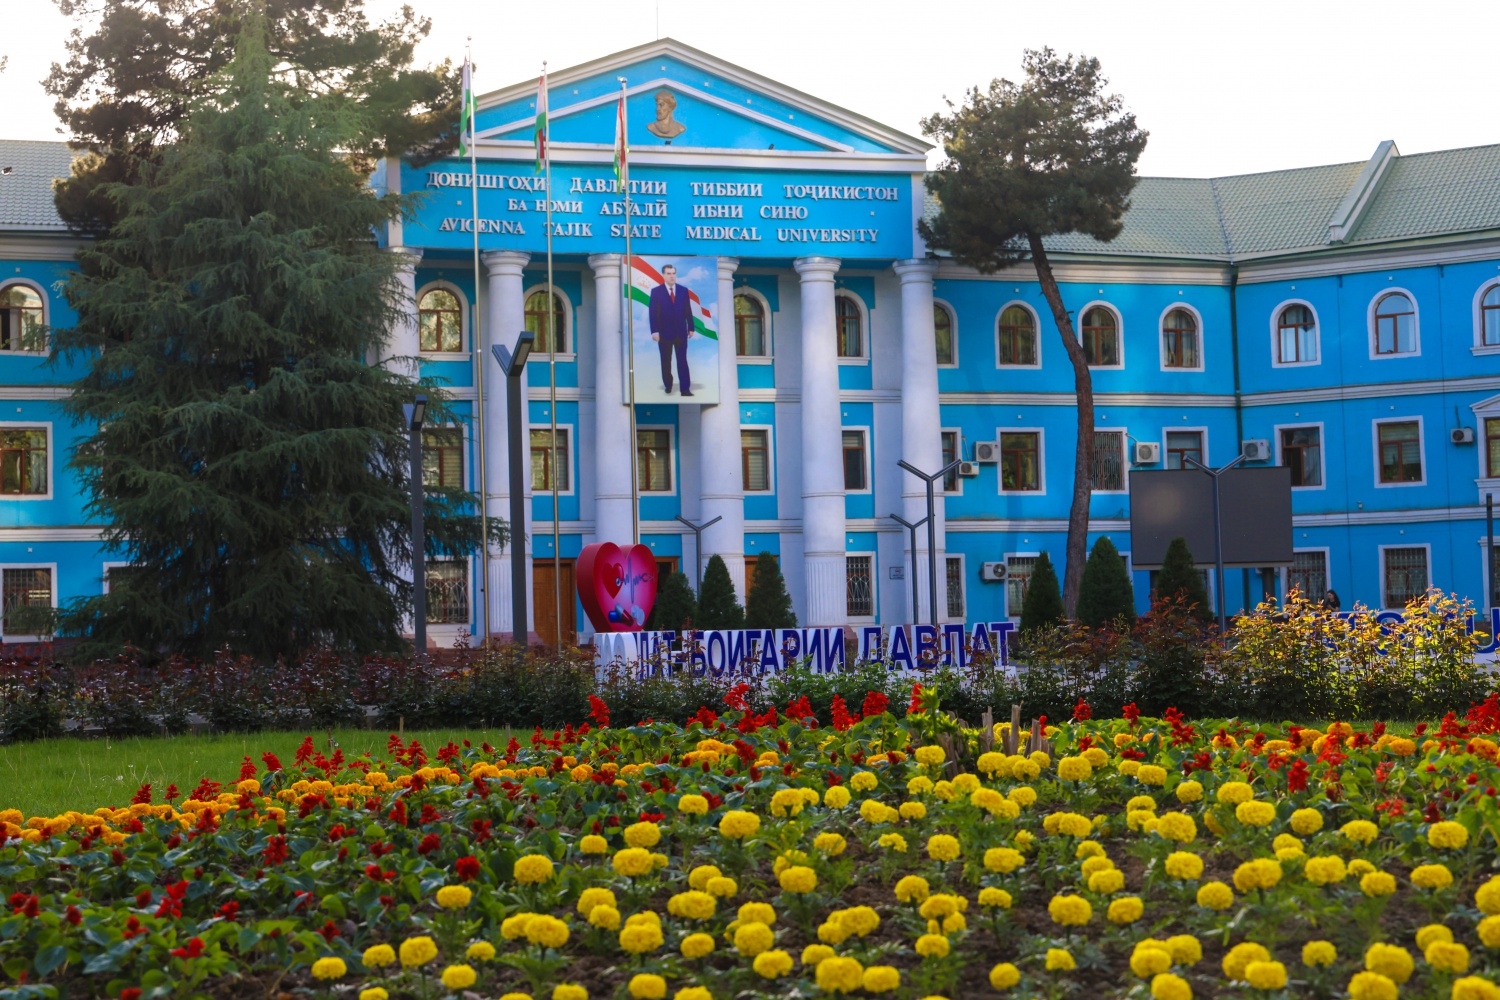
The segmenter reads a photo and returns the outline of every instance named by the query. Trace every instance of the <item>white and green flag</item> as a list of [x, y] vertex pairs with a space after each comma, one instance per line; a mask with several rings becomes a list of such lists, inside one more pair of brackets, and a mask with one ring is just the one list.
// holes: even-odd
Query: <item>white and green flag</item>
[[549, 155], [548, 96], [545, 67], [539, 81], [536, 103], [535, 137], [534, 137], [536, 160], [535, 168], [538, 173], [543, 172]]
[[473, 134], [475, 126], [476, 103], [471, 80], [471, 64], [466, 56], [462, 72], [462, 101], [460, 122], [458, 151], [460, 156], [469, 156], [469, 145], [473, 140]]
[[628, 174], [628, 145], [626, 137], [626, 106], [625, 101], [626, 93], [623, 83], [617, 105], [615, 144], [614, 167], [617, 180], [622, 190], [625, 188]]

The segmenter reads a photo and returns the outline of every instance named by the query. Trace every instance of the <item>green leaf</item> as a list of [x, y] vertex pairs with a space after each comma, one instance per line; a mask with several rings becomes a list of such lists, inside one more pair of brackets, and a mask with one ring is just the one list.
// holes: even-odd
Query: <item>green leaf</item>
[[36, 954], [33, 965], [38, 974], [44, 977], [49, 975], [64, 964], [68, 959], [68, 948], [64, 945], [58, 944], [42, 948]]

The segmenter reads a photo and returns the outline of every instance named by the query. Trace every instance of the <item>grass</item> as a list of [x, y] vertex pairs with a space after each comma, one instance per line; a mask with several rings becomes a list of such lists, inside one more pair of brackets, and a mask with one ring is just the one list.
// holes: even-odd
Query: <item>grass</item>
[[[311, 734], [319, 750], [330, 755], [327, 730], [312, 732], [279, 732], [114, 739], [65, 738], [0, 746], [0, 809], [15, 808], [30, 815], [55, 815], [71, 809], [86, 812], [105, 805], [116, 807], [126, 805], [142, 783], [151, 783], [155, 801], [161, 802], [168, 784], [176, 784], [183, 797], [204, 777], [230, 785], [237, 779], [242, 760], [247, 755], [261, 768], [260, 755], [269, 750], [290, 766], [296, 750], [306, 736]], [[469, 739], [476, 745], [484, 741], [502, 747], [512, 735], [508, 728], [407, 730], [406, 739], [419, 739], [431, 757], [443, 744]], [[348, 759], [369, 752], [376, 760], [385, 757], [388, 733], [378, 729], [335, 729], [332, 738]]]

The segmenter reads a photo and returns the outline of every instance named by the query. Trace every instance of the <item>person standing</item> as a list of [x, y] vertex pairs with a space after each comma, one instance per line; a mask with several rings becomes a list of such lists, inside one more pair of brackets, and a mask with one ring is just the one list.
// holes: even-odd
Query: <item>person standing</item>
[[1341, 608], [1341, 602], [1336, 592], [1330, 587], [1326, 592], [1322, 602], [1323, 609], [1332, 612], [1339, 612]]
[[686, 287], [678, 285], [675, 265], [667, 264], [662, 269], [663, 283], [651, 289], [649, 301], [649, 324], [652, 340], [658, 343], [664, 391], [670, 395], [673, 387], [672, 358], [675, 353], [680, 395], [685, 398], [693, 396], [687, 354], [688, 340], [693, 334], [693, 323], [689, 292]]

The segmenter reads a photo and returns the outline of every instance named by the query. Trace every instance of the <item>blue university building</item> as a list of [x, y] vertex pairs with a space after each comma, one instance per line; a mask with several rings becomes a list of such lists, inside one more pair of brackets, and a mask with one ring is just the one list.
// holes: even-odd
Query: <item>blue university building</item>
[[[573, 561], [590, 541], [629, 542], [636, 529], [664, 570], [723, 555], [740, 594], [757, 559], [778, 557], [803, 626], [910, 623], [914, 571], [927, 618], [927, 540], [892, 521], [925, 516], [923, 488], [897, 461], [931, 470], [961, 458], [937, 505], [938, 613], [946, 623], [1014, 620], [1037, 555], [1062, 560], [1077, 437], [1070, 366], [1029, 263], [984, 276], [928, 251], [916, 223], [938, 209], [923, 187], [929, 144], [672, 40], [660, 40], [551, 75], [553, 278], [546, 271], [548, 193], [534, 166], [535, 80], [479, 98], [476, 185], [467, 160], [383, 162], [371, 181], [380, 190], [424, 193], [418, 215], [379, 236], [400, 262], [398, 296], [408, 309], [385, 345], [390, 365], [411, 357], [458, 400], [460, 423], [428, 431], [429, 475], [483, 493], [490, 513], [508, 517], [506, 387], [489, 351], [526, 329], [538, 334], [523, 405], [530, 465], [524, 545], [428, 567], [432, 631], [446, 643], [471, 632], [511, 632], [511, 559], [524, 559], [535, 633], [589, 631], [573, 594]], [[1364, 161], [1210, 179], [1142, 177], [1116, 241], [1067, 236], [1048, 242], [1063, 296], [1093, 366], [1097, 413], [1090, 544], [1104, 534], [1129, 555], [1129, 476], [1198, 460], [1290, 466], [1293, 484], [1295, 563], [1226, 574], [1230, 611], [1297, 586], [1315, 598], [1334, 587], [1347, 607], [1397, 608], [1431, 584], [1488, 606], [1484, 498], [1500, 489], [1500, 145], [1405, 156], [1385, 141]], [[67, 174], [72, 154], [62, 143], [0, 142], [0, 569], [4, 606], [62, 602], [106, 588], [111, 564], [66, 458], [79, 433], [60, 409], [74, 371], [48, 364], [48, 330], [74, 320], [58, 289], [78, 246], [52, 209], [51, 180]], [[636, 256], [710, 261], [696, 292], [716, 318], [720, 362], [706, 403], [675, 396], [628, 405], [622, 290], [637, 280], [624, 258], [626, 228]], [[631, 215], [613, 169], [618, 77], [627, 80]], [[1137, 602], [1145, 609], [1150, 576], [1134, 572]], [[703, 552], [678, 516], [703, 524]]]

